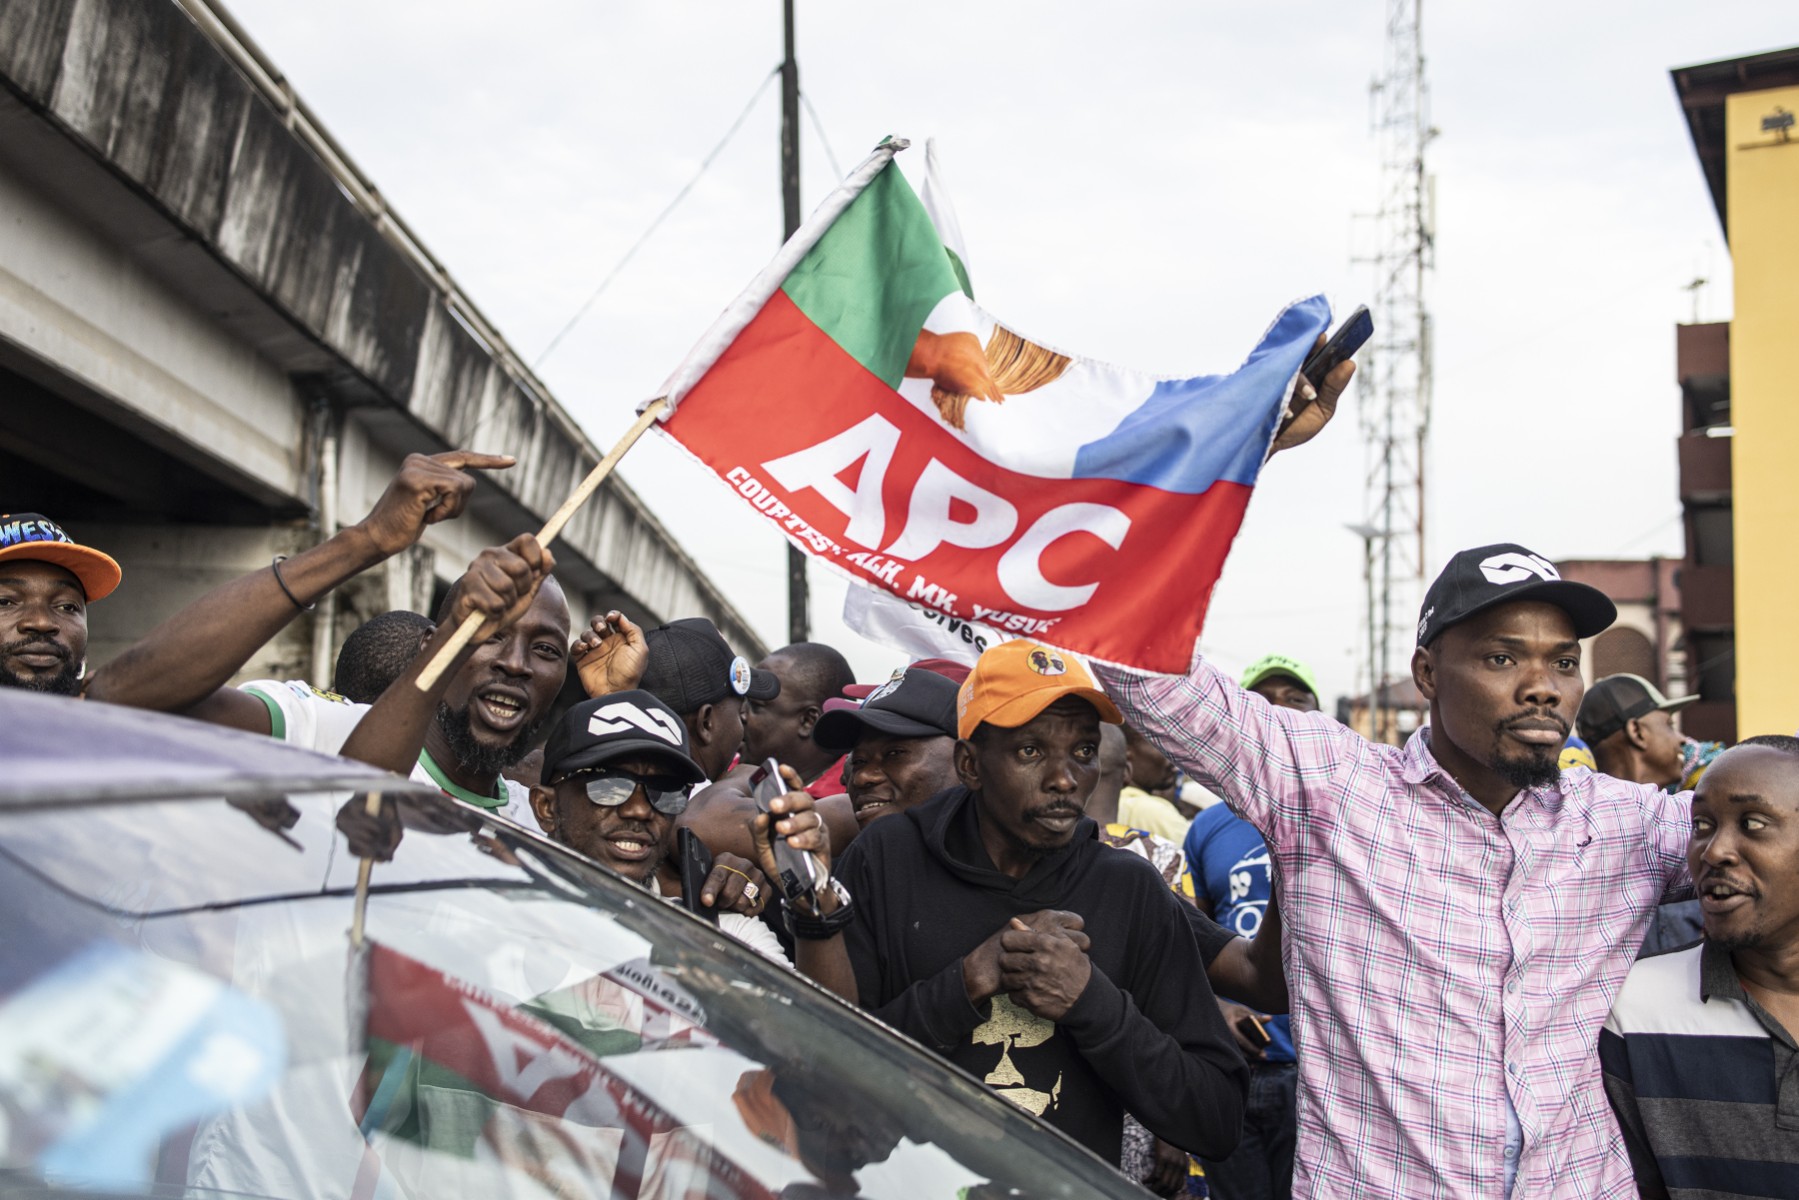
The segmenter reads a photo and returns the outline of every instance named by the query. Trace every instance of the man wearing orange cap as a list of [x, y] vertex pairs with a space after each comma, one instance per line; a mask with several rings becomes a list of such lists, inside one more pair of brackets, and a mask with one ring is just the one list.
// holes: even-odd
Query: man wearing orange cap
[[0, 514], [0, 685], [71, 697], [80, 694], [87, 653], [87, 605], [110, 594], [119, 584], [122, 570], [114, 559], [98, 550], [75, 543], [60, 526], [38, 513]]
[[1229, 1153], [1238, 1139], [1248, 1073], [1214, 1004], [1188, 918], [1156, 869], [1138, 856], [1114, 853], [1099, 842], [1083, 806], [1097, 779], [1101, 723], [1122, 718], [1080, 660], [1022, 639], [988, 649], [958, 693], [956, 787], [863, 830], [842, 858], [838, 874], [858, 903], [844, 938], [863, 1006], [1106, 1158], [1118, 1162], [1124, 1112], [1175, 1146], [1218, 1158]]

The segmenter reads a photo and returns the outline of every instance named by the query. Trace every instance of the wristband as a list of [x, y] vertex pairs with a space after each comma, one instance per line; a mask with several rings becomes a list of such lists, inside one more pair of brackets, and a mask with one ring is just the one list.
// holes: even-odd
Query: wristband
[[290, 601], [301, 614], [313, 611], [316, 607], [316, 603], [309, 605], [302, 605], [285, 582], [280, 571], [280, 564], [287, 559], [288, 555], [276, 555], [272, 561], [271, 570], [278, 585]]
[[803, 912], [789, 902], [783, 901], [788, 931], [798, 940], [827, 940], [837, 935], [852, 922], [854, 914], [852, 897], [841, 882], [833, 877], [827, 885], [840, 902], [833, 912], [823, 915]]

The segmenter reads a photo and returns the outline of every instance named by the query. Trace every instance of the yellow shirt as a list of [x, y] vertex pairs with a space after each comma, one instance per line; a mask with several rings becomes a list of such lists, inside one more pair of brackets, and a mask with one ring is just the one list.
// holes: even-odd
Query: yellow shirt
[[1167, 839], [1178, 845], [1182, 845], [1190, 823], [1171, 801], [1134, 787], [1125, 787], [1120, 794], [1118, 810], [1118, 822], [1125, 826], [1145, 831]]

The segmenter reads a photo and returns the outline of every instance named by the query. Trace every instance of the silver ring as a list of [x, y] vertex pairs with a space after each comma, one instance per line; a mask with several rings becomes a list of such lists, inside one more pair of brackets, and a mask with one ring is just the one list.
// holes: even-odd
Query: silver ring
[[746, 901], [752, 904], [756, 903], [760, 894], [760, 889], [756, 883], [750, 881], [745, 884], [742, 893]]

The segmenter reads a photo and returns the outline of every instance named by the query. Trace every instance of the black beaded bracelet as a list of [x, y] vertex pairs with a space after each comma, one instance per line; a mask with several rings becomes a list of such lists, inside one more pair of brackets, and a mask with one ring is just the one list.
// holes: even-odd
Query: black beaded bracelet
[[853, 919], [853, 902], [845, 898], [833, 912], [822, 916], [802, 912], [791, 905], [784, 906], [787, 928], [794, 938], [802, 940], [828, 940], [847, 928]]
[[300, 613], [312, 612], [316, 607], [316, 603], [309, 605], [302, 605], [286, 583], [279, 569], [281, 563], [287, 559], [288, 555], [276, 555], [271, 564], [271, 569], [277, 583], [283, 592]]

